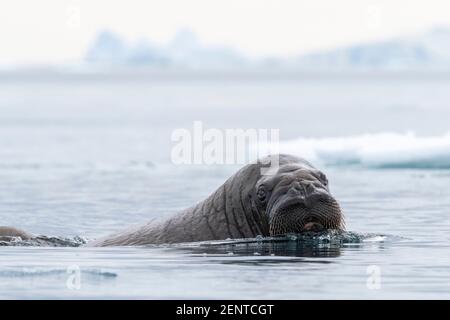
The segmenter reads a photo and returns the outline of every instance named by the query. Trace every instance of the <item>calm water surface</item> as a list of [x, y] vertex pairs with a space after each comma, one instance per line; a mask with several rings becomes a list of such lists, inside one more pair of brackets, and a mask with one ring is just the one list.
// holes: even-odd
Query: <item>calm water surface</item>
[[[415, 131], [419, 135], [443, 136], [449, 130], [450, 108], [450, 81], [326, 81], [215, 81], [210, 82], [100, 81], [50, 81], [0, 82], [0, 225], [14, 225], [38, 234], [94, 238], [153, 217], [169, 215], [204, 198], [228, 178], [240, 166], [175, 166], [170, 164], [171, 132], [178, 127], [192, 128], [192, 120], [202, 120], [207, 127], [231, 128], [280, 128], [281, 139], [337, 137], [370, 133]], [[362, 243], [335, 245], [303, 245], [296, 241], [275, 246], [267, 243], [179, 247], [88, 248], [0, 247], [0, 298], [256, 298], [260, 299], [387, 298], [450, 298], [450, 170], [445, 168], [417, 169], [407, 165], [383, 169], [362, 165], [323, 166], [319, 167], [327, 173], [333, 193], [340, 202], [345, 213], [348, 231], [376, 234]], [[370, 276], [380, 274], [380, 287], [374, 290]], [[80, 286], [73, 287], [72, 276], [80, 271]]]

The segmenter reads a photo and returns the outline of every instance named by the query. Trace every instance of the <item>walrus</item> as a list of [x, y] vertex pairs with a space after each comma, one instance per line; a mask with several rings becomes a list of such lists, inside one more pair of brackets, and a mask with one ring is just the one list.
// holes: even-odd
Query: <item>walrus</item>
[[[314, 167], [307, 161], [298, 157], [283, 154], [278, 156], [278, 165], [271, 174], [263, 174], [263, 169], [274, 155], [243, 167], [227, 180], [214, 192], [203, 201], [168, 218], [154, 219], [143, 225], [138, 226], [89, 242], [87, 246], [131, 246], [155, 244], [163, 244], [244, 238], [253, 238], [259, 236], [279, 236], [291, 233], [316, 232], [332, 229], [344, 230], [345, 226], [343, 213], [336, 199], [331, 195], [327, 178], [324, 173]], [[4, 229], [12, 236], [13, 230], [24, 235], [29, 235], [16, 229]]]

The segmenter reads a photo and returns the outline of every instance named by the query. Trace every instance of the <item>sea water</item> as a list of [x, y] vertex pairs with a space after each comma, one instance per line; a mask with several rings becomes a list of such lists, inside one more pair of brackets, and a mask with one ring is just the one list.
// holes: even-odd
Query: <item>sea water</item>
[[239, 298], [243, 299], [450, 298], [450, 124], [450, 77], [391, 77], [373, 78], [299, 77], [282, 79], [228, 77], [214, 80], [188, 77], [161, 80], [152, 76], [138, 78], [65, 77], [43, 76], [33, 79], [25, 77], [0, 78], [0, 225], [16, 226], [38, 235], [90, 240], [154, 217], [168, 216], [205, 198], [238, 169], [241, 165], [174, 165], [171, 161], [171, 133], [178, 128], [192, 129], [193, 121], [200, 120], [206, 128], [280, 128], [281, 151], [304, 156], [328, 175], [331, 190], [342, 206], [351, 241], [339, 241], [335, 234], [313, 242], [292, 235], [280, 242], [266, 239], [236, 240], [168, 246], [104, 248], [29, 246], [0, 246], [0, 298]]

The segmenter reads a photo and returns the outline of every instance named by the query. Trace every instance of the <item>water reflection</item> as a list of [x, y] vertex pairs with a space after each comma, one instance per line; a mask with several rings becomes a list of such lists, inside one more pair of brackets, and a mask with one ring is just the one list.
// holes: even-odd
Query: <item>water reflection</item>
[[[144, 246], [144, 248], [167, 248], [185, 251], [194, 256], [205, 256], [226, 258], [237, 257], [248, 257], [247, 261], [258, 261], [258, 263], [264, 263], [263, 257], [271, 257], [266, 259], [273, 262], [278, 261], [277, 257], [316, 258], [335, 258], [340, 256], [343, 248], [354, 249], [361, 248], [364, 243], [382, 247], [386, 237], [382, 235], [367, 234], [367, 235], [350, 232], [335, 230], [328, 230], [321, 232], [314, 233], [290, 234], [285, 236], [275, 237], [260, 237], [244, 239], [232, 239], [220, 241], [211, 241], [166, 245], [154, 245]], [[0, 246], [20, 246], [43, 247], [76, 247], [85, 245], [87, 240], [78, 236], [74, 237], [54, 237], [38, 236], [28, 240], [16, 239], [12, 241], [0, 241]], [[224, 263], [228, 263], [233, 259], [219, 259]], [[302, 261], [289, 259], [292, 261]]]
[[343, 246], [350, 245], [354, 248], [361, 247], [366, 236], [351, 232], [326, 231], [321, 233], [316, 233], [294, 234], [281, 237], [271, 238], [259, 238], [218, 241], [204, 242], [193, 244], [187, 244], [179, 245], [178, 248], [186, 250], [195, 255], [245, 256], [250, 257], [266, 256], [277, 257], [303, 257], [308, 258], [312, 257], [327, 258], [331, 258], [340, 257]]
[[249, 256], [277, 256], [300, 257], [336, 257], [340, 256], [341, 248], [335, 245], [306, 245], [294, 242], [287, 242], [285, 243], [273, 243], [251, 244], [221, 245], [205, 247], [198, 247], [193, 250], [194, 253], [219, 254], [224, 255], [226, 254], [230, 255]]

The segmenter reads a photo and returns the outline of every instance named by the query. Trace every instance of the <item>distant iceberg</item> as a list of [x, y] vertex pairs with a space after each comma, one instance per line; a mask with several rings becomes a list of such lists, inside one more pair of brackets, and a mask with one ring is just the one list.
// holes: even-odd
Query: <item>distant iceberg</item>
[[440, 28], [412, 37], [404, 37], [373, 43], [356, 45], [333, 50], [305, 55], [291, 62], [292, 65], [309, 69], [333, 69], [346, 70], [351, 69], [399, 70], [436, 69], [450, 69], [450, 29]]
[[89, 63], [104, 65], [139, 65], [143, 64], [152, 65], [163, 65], [168, 62], [166, 56], [162, 50], [152, 45], [144, 39], [134, 44], [128, 44], [117, 35], [110, 31], [101, 31], [98, 35], [86, 53], [85, 61]]
[[113, 32], [107, 31], [100, 32], [88, 50], [85, 58], [85, 62], [97, 65], [168, 67], [195, 69], [262, 69], [300, 71], [317, 71], [388, 70], [450, 70], [450, 29], [440, 28], [415, 36], [403, 37], [372, 43], [355, 45], [322, 52], [313, 53], [289, 58], [269, 57], [258, 59], [250, 59], [242, 55], [232, 48], [219, 46], [203, 46], [194, 32], [186, 29], [180, 30], [169, 43], [162, 45], [154, 44], [145, 39], [132, 43], [126, 42]]
[[231, 48], [223, 47], [208, 47], [202, 46], [193, 32], [189, 30], [183, 29], [178, 32], [172, 40], [167, 45], [163, 46], [155, 45], [144, 39], [134, 43], [127, 43], [114, 33], [110, 31], [104, 31], [100, 32], [88, 50], [85, 57], [85, 62], [98, 65], [137, 66], [148, 66], [165, 67], [170, 66], [181, 67], [185, 67], [197, 69], [204, 68], [225, 68], [242, 66], [246, 64], [246, 59]]
[[[375, 168], [420, 168], [424, 169], [441, 168], [450, 169], [450, 132], [439, 136], [420, 137], [413, 132], [408, 132], [404, 134], [387, 132], [381, 132], [374, 134], [366, 134], [354, 136], [319, 138], [311, 138], [301, 137], [297, 139], [286, 141], [281, 141], [277, 148], [279, 152], [302, 156], [314, 162], [328, 166], [357, 166]], [[272, 150], [275, 146], [259, 145], [260, 150]]]

